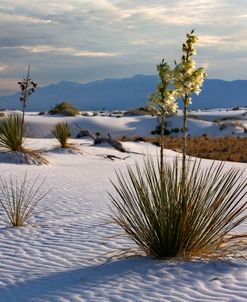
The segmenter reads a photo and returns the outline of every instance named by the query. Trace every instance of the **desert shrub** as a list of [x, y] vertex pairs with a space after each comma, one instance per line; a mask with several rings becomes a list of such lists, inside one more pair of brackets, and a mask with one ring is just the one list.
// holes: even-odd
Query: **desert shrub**
[[[161, 124], [157, 125], [159, 126], [155, 126], [157, 127], [153, 130], [151, 132], [152, 135], [160, 135], [161, 133]], [[165, 122], [164, 125], [165, 129], [164, 127], [164, 135], [170, 135], [171, 131], [167, 129], [167, 122]]]
[[226, 123], [221, 123], [219, 127], [220, 132], [221, 131], [227, 128], [228, 124]]
[[60, 122], [62, 123], [57, 123], [53, 129], [52, 128], [52, 133], [59, 142], [62, 148], [66, 148], [68, 146], [67, 142], [70, 136], [70, 131], [68, 123]]
[[236, 237], [230, 235], [231, 231], [246, 219], [244, 212], [247, 206], [247, 202], [242, 200], [246, 195], [246, 180], [241, 180], [241, 173], [233, 169], [223, 173], [223, 164], [215, 164], [205, 169], [201, 168], [200, 162], [195, 162], [186, 168], [186, 177], [182, 179], [182, 171], [176, 160], [173, 164], [164, 164], [163, 177], [160, 173], [160, 166], [149, 157], [144, 163], [143, 170], [137, 162], [134, 170], [128, 165], [127, 176], [120, 172], [117, 175], [118, 184], [112, 184], [118, 193], [117, 197], [111, 195], [113, 210], [112, 219], [120, 226], [145, 254], [157, 258], [182, 257], [206, 257], [226, 255], [234, 250], [238, 246]]
[[46, 112], [42, 111], [37, 114], [39, 115], [45, 115], [45, 113]]
[[179, 133], [180, 129], [176, 127], [176, 128], [171, 129], [171, 132], [178, 133]]
[[122, 136], [116, 139], [123, 142], [124, 142], [129, 140], [127, 136], [125, 135]]
[[140, 108], [136, 108], [130, 109], [125, 112], [124, 112], [123, 116], [134, 116], [147, 115], [151, 115], [149, 114], [153, 115], [154, 113], [154, 111], [146, 107], [138, 107]]
[[135, 142], [143, 142], [146, 140], [141, 136], [136, 136], [131, 139]]
[[54, 107], [55, 108], [50, 109], [48, 113], [52, 115], [59, 114], [61, 114], [67, 116], [74, 116], [78, 114], [79, 114], [78, 108], [77, 110], [72, 104], [66, 102], [62, 102]]
[[0, 117], [5, 117], [5, 113], [4, 112], [0, 112]]
[[15, 114], [11, 115], [4, 120], [0, 123], [0, 148], [4, 150], [11, 151], [23, 151], [23, 145], [24, 133], [26, 129], [26, 123], [22, 128], [22, 119], [19, 115]]
[[39, 181], [38, 177], [33, 180], [27, 178], [27, 174], [25, 174], [23, 179], [21, 180], [18, 178], [10, 175], [8, 178], [4, 179], [0, 176], [0, 190], [1, 192], [0, 203], [6, 215], [11, 226], [23, 226], [33, 215], [34, 210], [37, 205], [45, 196], [48, 192], [44, 193], [40, 190], [43, 184], [44, 180]]

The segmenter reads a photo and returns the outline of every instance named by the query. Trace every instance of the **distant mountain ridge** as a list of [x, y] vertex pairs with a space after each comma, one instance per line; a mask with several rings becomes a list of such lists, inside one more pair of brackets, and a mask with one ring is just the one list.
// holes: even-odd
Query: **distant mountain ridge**
[[[100, 110], [104, 107], [106, 110], [123, 109], [127, 109], [146, 106], [148, 97], [154, 90], [159, 80], [157, 76], [153, 75], [137, 75], [129, 78], [117, 79], [108, 79], [95, 81], [84, 84], [75, 82], [65, 81], [38, 88], [36, 92], [30, 97], [27, 106], [27, 111], [44, 111], [63, 101], [69, 102], [81, 110]], [[199, 96], [193, 95], [193, 103], [190, 108], [214, 108], [243, 106], [247, 106], [247, 80], [242, 80], [228, 81], [213, 79], [206, 79], [202, 88], [202, 92]], [[20, 109], [21, 105], [19, 99], [19, 92], [12, 95], [0, 97], [0, 108], [13, 109]]]

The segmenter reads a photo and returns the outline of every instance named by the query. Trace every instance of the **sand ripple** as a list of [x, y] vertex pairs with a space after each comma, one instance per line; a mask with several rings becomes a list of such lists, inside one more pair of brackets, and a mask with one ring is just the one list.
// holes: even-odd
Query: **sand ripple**
[[[92, 155], [79, 156], [52, 154], [54, 165], [41, 167], [15, 166], [14, 172], [20, 176], [26, 171], [34, 176], [39, 174], [46, 179], [47, 187], [52, 189], [49, 195], [39, 205], [39, 212], [34, 217], [30, 225], [20, 228], [8, 228], [3, 220], [1, 220], [0, 237], [0, 302], [58, 301], [62, 302], [83, 301], [109, 301], [113, 302], [156, 301], [247, 301], [247, 266], [245, 261], [211, 262], [174, 262], [153, 260], [147, 257], [136, 257], [118, 260], [111, 260], [110, 256], [112, 252], [125, 247], [131, 247], [132, 243], [126, 238], [111, 237], [119, 231], [115, 225], [106, 223], [109, 212], [108, 204], [109, 200], [107, 191], [113, 191], [107, 177], [114, 178], [114, 169], [122, 169], [127, 161], [117, 161], [113, 163], [106, 160], [99, 159]], [[0, 171], [3, 176], [13, 169], [13, 165], [1, 164]], [[129, 162], [133, 163], [137, 157], [132, 156]]]

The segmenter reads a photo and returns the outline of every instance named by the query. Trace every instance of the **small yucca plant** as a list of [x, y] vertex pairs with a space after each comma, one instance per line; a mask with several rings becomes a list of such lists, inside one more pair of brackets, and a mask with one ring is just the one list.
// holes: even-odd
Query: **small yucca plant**
[[66, 148], [68, 147], [68, 143], [67, 142], [70, 136], [70, 131], [68, 123], [60, 122], [62, 123], [57, 123], [53, 129], [52, 128], [52, 133], [56, 138], [59, 142], [62, 148]]
[[0, 176], [0, 190], [1, 194], [0, 199], [0, 203], [2, 207], [8, 218], [9, 224], [12, 226], [22, 226], [32, 217], [34, 210], [37, 205], [45, 196], [48, 192], [44, 193], [40, 191], [41, 188], [45, 180], [40, 181], [37, 177], [33, 180], [27, 178], [27, 174], [25, 174], [23, 180], [19, 180], [16, 176], [15, 178], [10, 175], [8, 178], [4, 179]]
[[203, 257], [220, 256], [229, 254], [238, 248], [236, 237], [229, 235], [232, 230], [246, 219], [247, 202], [244, 198], [247, 192], [246, 188], [247, 180], [241, 180], [241, 173], [234, 169], [223, 173], [223, 164], [213, 164], [208, 168], [202, 169], [199, 162], [189, 165], [184, 179], [183, 172], [177, 161], [172, 164], [165, 164], [161, 175], [160, 165], [149, 157], [145, 162], [143, 170], [137, 163], [135, 169], [128, 167], [127, 177], [121, 173], [117, 173], [118, 185], [113, 184], [118, 194], [116, 198], [111, 195], [113, 206], [113, 220], [120, 226], [145, 254], [157, 258], [182, 257]]
[[24, 135], [27, 127], [20, 116], [16, 114], [9, 116], [0, 123], [0, 151], [15, 152], [16, 157], [14, 160], [18, 158], [20, 159], [20, 163], [33, 164], [37, 164], [39, 165], [44, 164], [48, 164], [48, 161], [43, 157], [39, 151], [28, 149], [23, 146], [24, 140]]
[[22, 125], [22, 119], [19, 115], [15, 114], [13, 114], [8, 117], [0, 123], [0, 148], [7, 151], [20, 151], [20, 153], [23, 149], [23, 143], [24, 135], [26, 128], [26, 124]]

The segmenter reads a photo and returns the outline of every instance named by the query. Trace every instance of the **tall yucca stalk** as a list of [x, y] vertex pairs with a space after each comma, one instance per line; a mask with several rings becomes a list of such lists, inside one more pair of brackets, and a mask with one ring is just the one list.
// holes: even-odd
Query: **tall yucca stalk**
[[182, 46], [182, 55], [180, 63], [176, 65], [173, 71], [173, 82], [177, 97], [182, 99], [183, 105], [183, 126], [182, 131], [183, 135], [182, 154], [182, 168], [183, 178], [187, 177], [186, 176], [186, 165], [187, 143], [187, 120], [188, 108], [192, 101], [192, 94], [199, 94], [201, 90], [201, 87], [206, 76], [206, 73], [202, 67], [196, 69], [196, 63], [193, 57], [196, 53], [195, 44], [199, 38], [194, 34], [194, 29], [189, 33], [187, 33], [185, 42]]
[[23, 141], [24, 135], [26, 128], [26, 123], [22, 124], [22, 119], [19, 115], [15, 114], [11, 115], [1, 122], [0, 127], [0, 148], [9, 151], [22, 151], [23, 149]]
[[68, 145], [68, 143], [67, 142], [70, 136], [70, 131], [68, 123], [61, 122], [61, 123], [56, 124], [54, 128], [52, 129], [52, 133], [56, 138], [59, 142], [62, 148], [66, 148]]
[[164, 163], [164, 142], [165, 128], [166, 116], [169, 115], [175, 114], [177, 110], [177, 105], [175, 101], [175, 90], [171, 90], [171, 86], [173, 75], [170, 67], [168, 63], [163, 59], [161, 63], [157, 65], [157, 70], [159, 74], [160, 80], [159, 84], [158, 84], [154, 93], [150, 95], [149, 100], [149, 108], [153, 110], [159, 116], [161, 116], [161, 120], [160, 143], [160, 162], [161, 174], [162, 174]]
[[247, 180], [241, 180], [241, 173], [237, 170], [233, 169], [223, 174], [223, 164], [213, 164], [208, 168], [202, 170], [200, 162], [195, 162], [188, 167], [186, 176], [183, 180], [183, 171], [177, 160], [172, 164], [165, 164], [163, 171], [163, 177], [160, 177], [160, 165], [149, 157], [144, 163], [144, 169], [137, 164], [134, 169], [129, 166], [127, 176], [121, 173], [117, 173], [118, 185], [112, 184], [118, 193], [117, 197], [111, 196], [113, 207], [113, 220], [124, 229], [131, 239], [135, 241], [139, 248], [147, 255], [158, 258], [177, 257], [205, 257], [226, 255], [239, 247], [235, 237], [228, 236], [232, 230], [246, 219], [247, 201], [242, 199], [247, 195]]
[[39, 180], [37, 176], [34, 180], [28, 178], [26, 173], [21, 181], [16, 176], [15, 178], [10, 175], [8, 178], [4, 179], [0, 176], [0, 193], [1, 191], [0, 203], [9, 220], [9, 224], [12, 226], [23, 226], [32, 216], [36, 206], [45, 196], [49, 192], [43, 193], [40, 190], [43, 184], [44, 180]]

